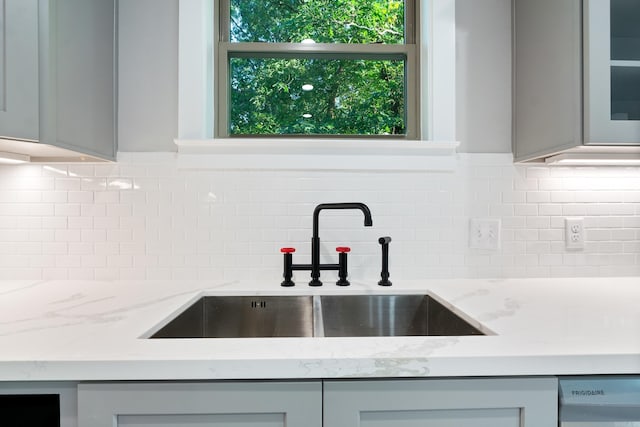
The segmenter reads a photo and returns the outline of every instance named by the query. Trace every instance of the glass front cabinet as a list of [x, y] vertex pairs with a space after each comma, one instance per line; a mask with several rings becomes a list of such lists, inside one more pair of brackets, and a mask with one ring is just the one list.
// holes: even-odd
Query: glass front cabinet
[[583, 9], [584, 63], [584, 144], [640, 145], [640, 0], [584, 0]]
[[549, 160], [554, 156], [564, 153], [598, 157], [603, 153], [624, 155], [638, 159], [640, 153], [640, 0], [513, 0], [514, 40], [513, 62], [514, 90], [514, 159], [518, 162]]

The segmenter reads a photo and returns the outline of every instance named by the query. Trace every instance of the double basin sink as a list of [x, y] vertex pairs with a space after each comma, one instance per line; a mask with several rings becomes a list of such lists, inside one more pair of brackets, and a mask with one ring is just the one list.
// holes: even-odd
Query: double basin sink
[[350, 337], [395, 336], [446, 336], [485, 335], [482, 331], [464, 318], [464, 314], [446, 306], [431, 296], [422, 294], [404, 295], [325, 295], [303, 296], [208, 296], [202, 297], [153, 334], [150, 338], [246, 338], [269, 337]]

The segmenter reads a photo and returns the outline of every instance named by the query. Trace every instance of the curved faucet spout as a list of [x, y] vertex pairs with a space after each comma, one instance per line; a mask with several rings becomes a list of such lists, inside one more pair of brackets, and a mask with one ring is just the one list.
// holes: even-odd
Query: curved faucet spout
[[314, 209], [313, 216], [313, 230], [311, 254], [311, 280], [309, 284], [311, 286], [321, 286], [323, 282], [319, 281], [321, 268], [326, 267], [334, 268], [331, 266], [321, 266], [320, 261], [320, 250], [319, 227], [319, 215], [321, 211], [326, 209], [339, 210], [359, 210], [363, 212], [364, 216], [364, 226], [372, 226], [372, 219], [370, 209], [363, 203], [355, 203], [332, 203], [320, 204]]
[[336, 210], [334, 209], [343, 210], [359, 210], [363, 212], [364, 216], [364, 226], [372, 226], [372, 218], [370, 210], [366, 204], [358, 202], [351, 202], [347, 203], [328, 203], [320, 204], [314, 209], [313, 216], [313, 237], [319, 237], [319, 215], [322, 210], [329, 209]]

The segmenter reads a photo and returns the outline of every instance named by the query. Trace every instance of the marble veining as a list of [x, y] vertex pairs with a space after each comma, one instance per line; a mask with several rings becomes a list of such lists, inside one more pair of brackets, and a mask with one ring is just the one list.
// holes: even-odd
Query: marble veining
[[[619, 374], [640, 372], [640, 312], [636, 309], [640, 296], [640, 279], [636, 277], [618, 278], [395, 281], [393, 287], [388, 289], [356, 282], [347, 290], [328, 285], [315, 290], [303, 285], [288, 289], [241, 281], [0, 281], [0, 381], [228, 379], [474, 376], [550, 375], [563, 374]], [[429, 293], [492, 333], [486, 336], [440, 337], [395, 337], [212, 339], [149, 340], [144, 338], [154, 329], [202, 295]]]

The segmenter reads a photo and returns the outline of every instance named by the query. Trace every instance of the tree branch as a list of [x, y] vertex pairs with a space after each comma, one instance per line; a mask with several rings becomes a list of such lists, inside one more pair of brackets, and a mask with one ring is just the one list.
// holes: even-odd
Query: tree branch
[[402, 33], [391, 29], [385, 29], [381, 30], [365, 26], [352, 21], [353, 22], [344, 22], [333, 20], [334, 24], [345, 26], [351, 26], [369, 31], [376, 33], [380, 36], [384, 36], [386, 34], [390, 34], [398, 36], [402, 36]]

